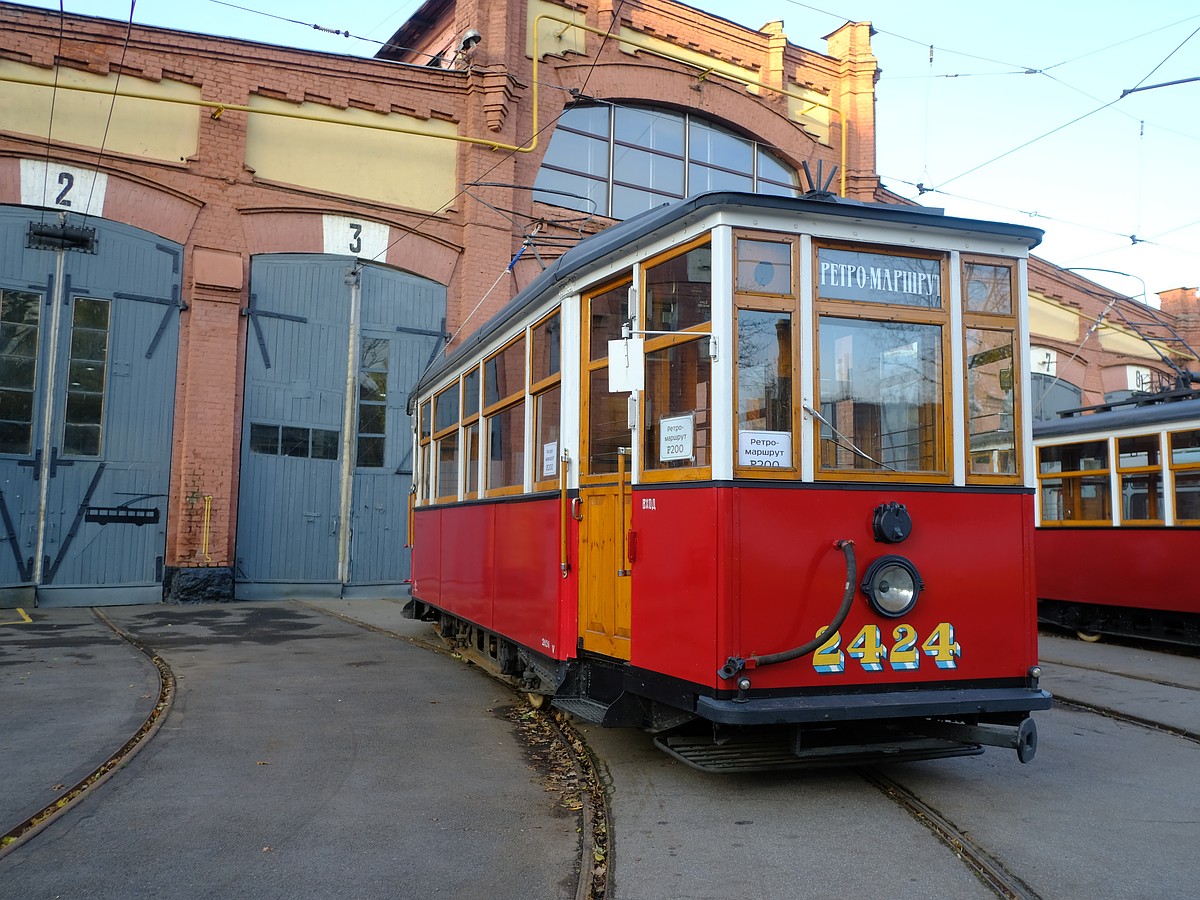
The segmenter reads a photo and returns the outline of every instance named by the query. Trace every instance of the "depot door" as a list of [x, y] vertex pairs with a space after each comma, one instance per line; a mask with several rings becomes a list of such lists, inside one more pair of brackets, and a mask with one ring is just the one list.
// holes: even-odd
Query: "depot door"
[[444, 339], [445, 288], [416, 276], [334, 255], [267, 255], [253, 260], [246, 358], [245, 393], [234, 594], [240, 599], [293, 597], [398, 596], [406, 592], [409, 573], [406, 526], [407, 496], [411, 486], [411, 427], [405, 404], [411, 388]]
[[628, 395], [608, 392], [608, 340], [620, 337], [622, 322], [626, 320], [630, 282], [626, 279], [585, 298], [583, 310], [581, 377], [581, 418], [582, 428], [580, 481], [579, 630], [583, 649], [622, 659], [629, 659], [632, 636], [630, 579], [625, 544], [631, 517], [629, 466], [632, 440], [628, 422]]
[[0, 208], [0, 597], [0, 605], [87, 606], [160, 602], [165, 548], [180, 303], [181, 248], [154, 235], [101, 219], [17, 208]]

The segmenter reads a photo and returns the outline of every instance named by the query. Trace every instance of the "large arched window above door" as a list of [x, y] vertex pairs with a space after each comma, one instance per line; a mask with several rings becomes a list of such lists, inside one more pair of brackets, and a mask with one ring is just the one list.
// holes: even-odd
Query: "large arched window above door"
[[621, 220], [666, 202], [712, 190], [733, 190], [797, 197], [798, 181], [795, 170], [755, 141], [746, 139], [695, 115], [648, 107], [603, 105], [572, 106], [559, 119], [535, 183], [534, 200]]

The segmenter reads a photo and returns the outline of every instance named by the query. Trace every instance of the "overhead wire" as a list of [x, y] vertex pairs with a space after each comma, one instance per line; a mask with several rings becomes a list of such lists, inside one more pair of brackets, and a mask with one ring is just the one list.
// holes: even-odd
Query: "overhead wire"
[[130, 11], [118, 66], [108, 113], [95, 164], [96, 171], [92, 177], [86, 205], [83, 214], [85, 218], [90, 215], [91, 207], [97, 181], [100, 174], [100, 166], [104, 156], [107, 140], [113, 117], [121, 79], [131, 38], [133, 22], [136, 6], [136, 0], [130, 0]]
[[59, 26], [58, 43], [55, 61], [53, 82], [51, 92], [49, 116], [48, 121], [45, 160], [45, 167], [42, 180], [41, 217], [41, 224], [45, 223], [49, 185], [49, 173], [51, 157], [55, 111], [58, 94], [58, 84], [59, 68], [56, 61], [62, 57], [65, 34], [65, 15], [64, 0], [59, 0]]

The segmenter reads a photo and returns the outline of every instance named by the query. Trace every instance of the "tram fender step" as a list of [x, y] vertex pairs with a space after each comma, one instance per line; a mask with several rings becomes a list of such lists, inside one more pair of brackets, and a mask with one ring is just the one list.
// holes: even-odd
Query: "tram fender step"
[[634, 727], [642, 725], [645, 717], [645, 710], [640, 699], [634, 695], [624, 692], [612, 703], [606, 704], [587, 697], [556, 697], [552, 702], [552, 706], [590, 723], [607, 727]]

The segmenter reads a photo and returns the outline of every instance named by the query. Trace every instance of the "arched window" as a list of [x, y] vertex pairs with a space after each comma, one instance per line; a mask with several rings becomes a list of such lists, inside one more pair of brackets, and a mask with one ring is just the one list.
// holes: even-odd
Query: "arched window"
[[733, 190], [788, 196], [798, 195], [796, 172], [762, 146], [693, 115], [636, 106], [590, 105], [569, 108], [558, 121], [535, 183], [534, 200], [622, 220], [666, 202], [712, 190]]

